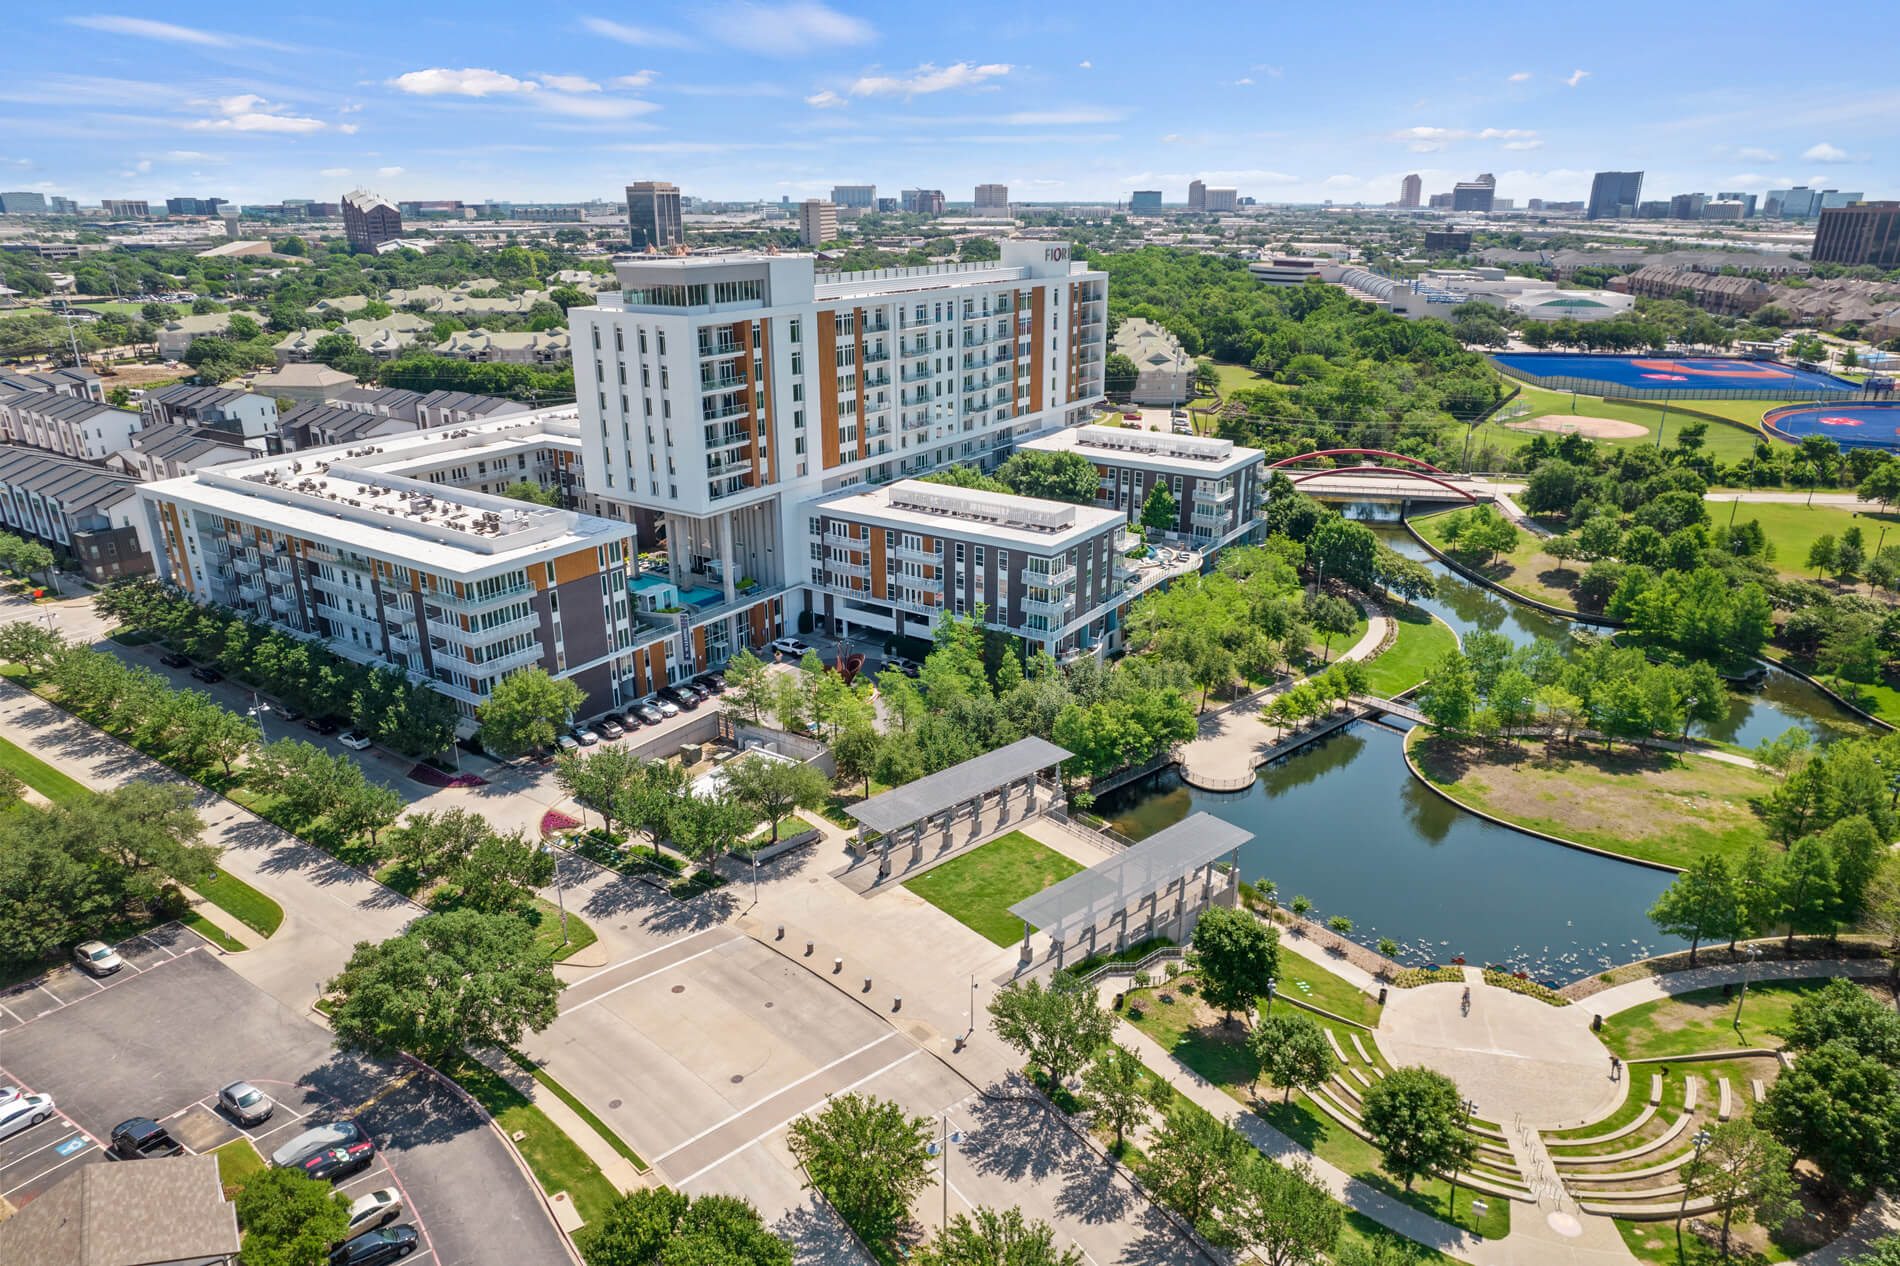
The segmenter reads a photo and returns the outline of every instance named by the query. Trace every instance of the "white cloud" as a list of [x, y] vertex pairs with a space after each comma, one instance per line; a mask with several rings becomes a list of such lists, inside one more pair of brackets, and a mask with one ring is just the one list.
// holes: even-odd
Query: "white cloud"
[[1506, 151], [1524, 151], [1542, 148], [1545, 143], [1540, 139], [1508, 141], [1503, 147]]
[[360, 112], [363, 108], [360, 103], [354, 103], [339, 107], [338, 112], [346, 114]]
[[1823, 141], [1811, 147], [1800, 156], [1804, 159], [1817, 162], [1836, 163], [1853, 161], [1853, 156], [1838, 147]]
[[532, 81], [521, 79], [495, 70], [480, 68], [433, 68], [408, 72], [388, 81], [389, 86], [410, 94], [427, 96], [448, 95], [480, 97], [534, 92], [539, 86]]
[[718, 37], [730, 45], [763, 55], [776, 56], [801, 56], [836, 47], [862, 45], [873, 41], [878, 33], [869, 23], [810, 0], [795, 0], [785, 4], [741, 3], [723, 9], [713, 28]]
[[377, 168], [377, 175], [384, 177], [392, 177], [403, 174], [404, 170], [403, 166], [386, 166]]
[[346, 177], [350, 175], [351, 169], [344, 167], [323, 168], [319, 174], [325, 177], [334, 179]]
[[1504, 149], [1532, 149], [1540, 147], [1543, 143], [1535, 130], [1508, 128], [1487, 128], [1477, 131], [1427, 126], [1417, 126], [1390, 133], [1388, 138], [1406, 143], [1410, 151], [1422, 153], [1436, 152], [1444, 149], [1453, 142], [1469, 140], [1493, 140], [1506, 142]]
[[659, 73], [649, 69], [644, 69], [634, 74], [618, 77], [610, 81], [613, 87], [632, 90], [642, 89], [650, 86]]
[[1777, 162], [1780, 158], [1778, 152], [1758, 147], [1742, 147], [1737, 152], [1739, 157], [1756, 162]]
[[180, 162], [223, 161], [203, 152], [188, 150], [170, 150], [162, 156], [168, 161]]
[[537, 77], [542, 86], [560, 92], [573, 94], [601, 92], [601, 85], [581, 75], [559, 74], [552, 75], [542, 74]]
[[1532, 73], [1527, 71], [1519, 71], [1508, 76], [1507, 82], [1518, 83], [1529, 81], [1532, 77]]
[[1248, 86], [1253, 85], [1255, 81], [1250, 77], [1243, 77], [1234, 81], [1234, 86]]
[[975, 87], [992, 78], [1007, 75], [1012, 68], [1009, 64], [978, 64], [960, 62], [940, 68], [929, 62], [903, 75], [870, 75], [861, 77], [851, 85], [849, 90], [852, 96], [899, 96], [910, 97], [959, 88]]
[[1536, 130], [1486, 128], [1477, 134], [1480, 139], [1522, 140], [1537, 137]]
[[545, 110], [570, 117], [600, 120], [625, 119], [652, 112], [660, 108], [651, 102], [629, 98], [578, 96], [552, 92], [537, 94], [533, 99], [536, 105]]
[[67, 18], [67, 22], [87, 29], [172, 42], [221, 47], [231, 46], [235, 41], [226, 35], [168, 23], [132, 17], [102, 15]]
[[674, 48], [688, 48], [693, 46], [693, 41], [675, 32], [652, 28], [638, 27], [598, 17], [581, 18], [581, 25], [594, 34], [629, 45]]
[[806, 96], [804, 100], [810, 106], [816, 109], [831, 109], [845, 107], [849, 104], [847, 99], [830, 90], [822, 90], [814, 94]]
[[1085, 60], [1079, 63], [1079, 68], [1086, 69], [1092, 69], [1092, 62]]
[[1268, 64], [1256, 64], [1249, 68], [1255, 73], [1263, 73], [1272, 78], [1281, 78], [1284, 70], [1279, 66]]
[[1079, 107], [1065, 110], [1037, 111], [1019, 111], [1002, 116], [998, 121], [1008, 124], [1030, 126], [1046, 126], [1096, 124], [1118, 122], [1127, 117], [1128, 111], [1116, 108]]
[[339, 124], [338, 131], [346, 135], [356, 135], [360, 129], [360, 125], [353, 124]]
[[192, 120], [185, 125], [191, 129], [289, 134], [304, 134], [324, 130], [329, 126], [319, 119], [286, 114], [283, 106], [271, 103], [254, 94], [241, 94], [218, 99], [214, 102], [192, 102], [197, 105], [211, 105], [217, 110], [217, 117]]
[[1572, 71], [1572, 74], [1565, 79], [1565, 83], [1572, 88], [1579, 86], [1582, 81], [1589, 76], [1591, 72], [1580, 69]]

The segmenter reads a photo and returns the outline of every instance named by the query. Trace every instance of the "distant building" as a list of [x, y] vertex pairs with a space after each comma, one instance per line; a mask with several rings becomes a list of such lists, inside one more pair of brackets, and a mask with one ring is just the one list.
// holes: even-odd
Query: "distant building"
[[662, 250], [684, 243], [680, 189], [668, 182], [645, 181], [626, 185], [630, 245], [637, 251], [649, 249]]
[[1741, 218], [1748, 219], [1754, 218], [1757, 205], [1757, 195], [1738, 191], [1716, 193], [1716, 200], [1723, 202], [1737, 202], [1742, 204]]
[[1870, 265], [1885, 269], [1900, 268], [1900, 201], [1858, 202], [1843, 208], [1826, 207], [1820, 213], [1810, 260], [1817, 263], [1834, 263], [1852, 266]]
[[267, 439], [278, 435], [278, 411], [275, 398], [261, 393], [240, 391], [222, 387], [194, 387], [181, 384], [147, 391], [140, 403], [144, 429], [173, 424], [200, 426], [237, 433], [248, 439]]
[[838, 239], [838, 209], [836, 204], [818, 199], [809, 199], [798, 204], [798, 219], [800, 243], [815, 247]]
[[75, 216], [79, 214], [80, 208], [76, 200], [64, 196], [52, 195], [49, 199], [49, 208], [51, 213], [56, 215]]
[[26, 445], [89, 461], [103, 461], [113, 453], [125, 448], [141, 425], [139, 415], [89, 398], [44, 390], [20, 391], [0, 389], [0, 433], [8, 443]]
[[300, 404], [329, 401], [342, 391], [357, 386], [356, 379], [351, 375], [318, 363], [291, 363], [278, 370], [256, 375], [252, 381], [254, 391], [273, 400], [288, 399]]
[[1664, 219], [1670, 217], [1672, 203], [1668, 200], [1650, 200], [1639, 204], [1636, 213], [1638, 219]]
[[1450, 210], [1453, 205], [1454, 194], [1447, 192], [1445, 193], [1436, 193], [1429, 196], [1428, 203], [1428, 209], [1441, 210]]
[[930, 189], [909, 189], [901, 191], [901, 208], [904, 212], [935, 216], [941, 216], [944, 210], [945, 198], [942, 190]]
[[359, 188], [343, 196], [341, 203], [347, 240], [353, 252], [374, 253], [380, 244], [402, 236], [402, 214], [395, 204], [380, 196]]
[[1309, 257], [1276, 257], [1269, 260], [1257, 260], [1248, 265], [1250, 274], [1263, 284], [1275, 287], [1295, 287], [1303, 285], [1310, 277], [1325, 281], [1337, 275], [1338, 269], [1328, 260]]
[[1022, 451], [1078, 454], [1095, 466], [1098, 478], [1095, 506], [1118, 510], [1127, 524], [1139, 522], [1149, 493], [1157, 486], [1168, 486], [1177, 510], [1177, 520], [1169, 529], [1204, 550], [1219, 548], [1258, 530], [1255, 512], [1263, 498], [1265, 454], [1261, 450], [1235, 445], [1231, 440], [1087, 425], [1062, 429], [1019, 445]]
[[148, 201], [128, 199], [102, 199], [102, 208], [105, 215], [111, 219], [149, 218], [151, 213]]
[[1008, 188], [1005, 184], [979, 184], [974, 188], [974, 214], [978, 216], [1001, 216], [1006, 217], [1010, 214]]
[[1205, 210], [1209, 213], [1233, 212], [1238, 209], [1239, 201], [1237, 190], [1232, 188], [1208, 188], [1205, 193]]
[[1823, 190], [1821, 197], [1819, 210], [1843, 208], [1864, 200], [1864, 193], [1860, 191], [1847, 192], [1834, 190]]
[[213, 197], [209, 198], [185, 197], [170, 197], [166, 201], [167, 214], [185, 216], [212, 216], [217, 214], [217, 208], [227, 203], [225, 199]]
[[1595, 220], [1634, 217], [1639, 206], [1643, 171], [1627, 172], [1608, 171], [1595, 173], [1586, 213], [1588, 219]]
[[[58, 551], [80, 559], [90, 579], [100, 583], [116, 576], [152, 571], [150, 540], [135, 512], [138, 479], [88, 462], [27, 447], [0, 445], [0, 528], [39, 539]], [[0, 1255], [0, 1260], [40, 1261], [40, 1257]], [[0, 1225], [0, 1231], [11, 1229], [12, 1221]]]
[[1188, 187], [1187, 204], [1189, 212], [1200, 213], [1206, 211], [1206, 187], [1201, 180], [1193, 180]]
[[1719, 315], [1746, 315], [1768, 304], [1772, 297], [1768, 285], [1757, 278], [1724, 275], [1677, 264], [1652, 263], [1624, 276], [1612, 277], [1607, 284], [1611, 290], [1638, 298], [1680, 299], [1686, 296], [1698, 306]]
[[1464, 253], [1470, 249], [1472, 234], [1468, 231], [1428, 231], [1425, 236], [1424, 249], [1429, 252]]
[[1399, 203], [1400, 208], [1417, 208], [1421, 205], [1422, 179], [1419, 174], [1410, 174], [1403, 178]]
[[1187, 355], [1176, 337], [1162, 326], [1146, 318], [1130, 317], [1118, 326], [1110, 350], [1128, 357], [1136, 365], [1137, 381], [1127, 397], [1134, 403], [1147, 405], [1179, 405], [1194, 396], [1195, 360]]
[[1671, 196], [1669, 218], [1680, 220], [1692, 220], [1701, 218], [1706, 196], [1698, 192]]
[[161, 357], [170, 360], [180, 359], [197, 339], [207, 337], [222, 337], [228, 330], [231, 314], [227, 312], [199, 315], [189, 315], [173, 318], [158, 329], [155, 336], [155, 346]]
[[840, 185], [833, 188], [830, 200], [835, 207], [868, 209], [875, 207], [876, 197], [876, 185]]
[[1137, 214], [1159, 214], [1162, 208], [1162, 193], [1158, 190], [1137, 190], [1132, 193], [1129, 204], [1129, 212]]
[[23, 214], [38, 215], [47, 214], [49, 210], [45, 197], [42, 193], [27, 191], [0, 192], [0, 214]]
[[1488, 173], [1480, 175], [1475, 181], [1455, 183], [1452, 193], [1451, 210], [1458, 211], [1487, 213], [1493, 210], [1495, 205], [1495, 177]]
[[1703, 204], [1700, 218], [1704, 220], [1717, 220], [1740, 221], [1744, 218], [1744, 204], [1740, 199], [1726, 200], [1717, 198]]

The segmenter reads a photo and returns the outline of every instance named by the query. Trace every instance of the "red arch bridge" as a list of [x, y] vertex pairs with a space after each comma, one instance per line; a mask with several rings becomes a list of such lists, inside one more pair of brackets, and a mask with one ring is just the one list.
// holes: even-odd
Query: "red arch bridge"
[[1357, 457], [1374, 458], [1399, 464], [1364, 464], [1288, 472], [1294, 485], [1316, 485], [1302, 489], [1312, 496], [1352, 499], [1457, 500], [1475, 505], [1482, 497], [1454, 481], [1452, 474], [1418, 458], [1389, 451], [1352, 448], [1303, 453], [1268, 464], [1267, 469], [1285, 469], [1319, 458]]

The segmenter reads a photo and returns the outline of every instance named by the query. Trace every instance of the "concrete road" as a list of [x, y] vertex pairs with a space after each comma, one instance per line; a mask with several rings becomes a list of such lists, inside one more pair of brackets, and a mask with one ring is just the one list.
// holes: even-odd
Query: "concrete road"
[[[354, 1119], [379, 1146], [374, 1167], [337, 1185], [353, 1196], [392, 1184], [404, 1192], [408, 1220], [421, 1230], [426, 1249], [405, 1260], [425, 1266], [504, 1266], [565, 1261], [568, 1251], [538, 1192], [479, 1113], [424, 1071], [335, 1052], [328, 1031], [244, 981], [188, 933], [179, 933], [167, 944], [129, 947], [143, 967], [6, 1030], [0, 1078], [54, 1095], [64, 1116], [27, 1132], [45, 1149], [23, 1161], [0, 1153], [0, 1177], [17, 1203], [100, 1155], [96, 1145], [60, 1154], [75, 1136], [103, 1143], [116, 1123], [139, 1114], [162, 1120], [191, 1150], [203, 1152], [244, 1135], [266, 1155], [317, 1122]], [[239, 1078], [253, 1081], [279, 1102], [271, 1120], [241, 1128], [214, 1106], [217, 1087]], [[47, 1173], [27, 1174], [39, 1161], [62, 1166]]]

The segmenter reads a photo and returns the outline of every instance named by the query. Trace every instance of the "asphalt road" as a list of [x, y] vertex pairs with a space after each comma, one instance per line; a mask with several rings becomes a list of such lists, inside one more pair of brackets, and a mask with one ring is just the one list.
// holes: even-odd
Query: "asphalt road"
[[[265, 1155], [317, 1122], [353, 1118], [379, 1145], [374, 1167], [338, 1185], [354, 1197], [387, 1185], [400, 1188], [425, 1248], [406, 1260], [419, 1266], [544, 1266], [567, 1261], [567, 1251], [538, 1194], [479, 1113], [425, 1071], [337, 1053], [326, 1030], [248, 983], [188, 933], [175, 931], [125, 946], [133, 965], [101, 985], [62, 968], [41, 984], [0, 997], [11, 1018], [0, 1042], [0, 1082], [54, 1095], [61, 1116], [0, 1143], [0, 1195], [17, 1204], [32, 1199], [81, 1165], [104, 1159], [99, 1146], [118, 1122], [140, 1114], [164, 1121], [193, 1151], [204, 1151], [246, 1134]], [[215, 1109], [216, 1088], [240, 1077], [255, 1082], [280, 1103], [272, 1120], [242, 1130]]]

